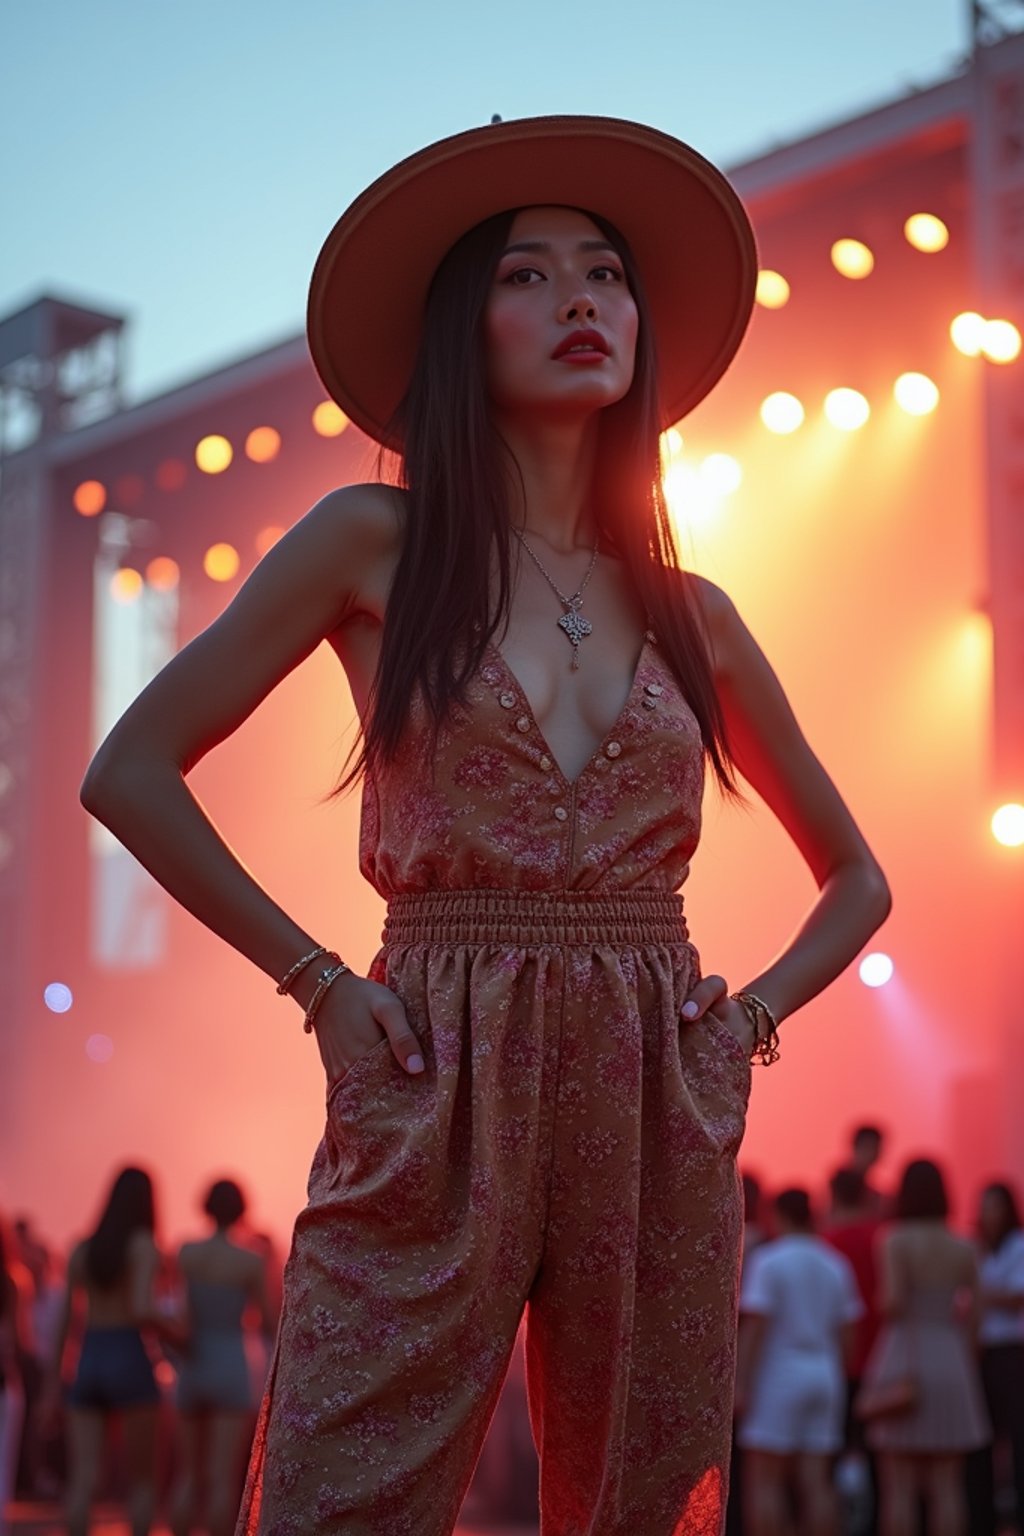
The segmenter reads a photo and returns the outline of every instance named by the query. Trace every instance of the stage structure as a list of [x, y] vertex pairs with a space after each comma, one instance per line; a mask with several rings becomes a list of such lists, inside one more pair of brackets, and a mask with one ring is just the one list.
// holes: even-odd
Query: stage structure
[[[975, 56], [963, 74], [733, 169], [757, 227], [763, 270], [752, 331], [724, 385], [666, 441], [666, 485], [687, 556], [731, 593], [781, 675], [800, 719], [890, 874], [896, 902], [869, 969], [867, 986], [855, 966], [785, 1030], [785, 1065], [757, 1079], [745, 1157], [770, 1183], [823, 1177], [853, 1120], [879, 1118], [891, 1132], [892, 1158], [930, 1150], [953, 1164], [961, 1218], [981, 1178], [1024, 1175], [1024, 1142], [1014, 1088], [1022, 1043], [1024, 848], [1014, 845], [1012, 808], [991, 828], [993, 813], [1024, 800], [1024, 207], [1024, 40], [978, 6]], [[253, 1188], [267, 1224], [285, 1230], [320, 1130], [320, 1069], [292, 1004], [175, 906], [77, 804], [77, 785], [95, 743], [163, 661], [216, 616], [265, 550], [327, 489], [372, 475], [373, 448], [324, 398], [300, 336], [131, 407], [123, 401], [123, 319], [46, 296], [0, 323], [0, 1120], [7, 1204], [35, 1210], [61, 1236], [120, 1159], [143, 1158], [163, 1174], [171, 1225], [181, 1224], [208, 1172], [239, 1172]], [[327, 801], [352, 737], [352, 705], [329, 649], [321, 646], [190, 779], [226, 837], [287, 911], [364, 967], [378, 942], [382, 905], [354, 875], [358, 795]], [[687, 915], [707, 966], [742, 982], [786, 940], [814, 891], [805, 869], [766, 812], [728, 813], [708, 794], [705, 839], [687, 889]]]

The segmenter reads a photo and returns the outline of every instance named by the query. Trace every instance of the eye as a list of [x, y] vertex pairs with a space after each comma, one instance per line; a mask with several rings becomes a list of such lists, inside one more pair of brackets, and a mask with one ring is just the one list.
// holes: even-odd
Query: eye
[[520, 267], [507, 274], [501, 281], [505, 284], [513, 286], [527, 286], [532, 285], [525, 281], [521, 282], [517, 279], [526, 278], [532, 275], [540, 277], [542, 275], [537, 270], [526, 267]]
[[591, 269], [591, 275], [601, 272], [610, 273], [613, 279], [617, 282], [625, 282], [625, 275], [622, 269], [616, 266], [608, 264], [602, 264], [601, 266]]

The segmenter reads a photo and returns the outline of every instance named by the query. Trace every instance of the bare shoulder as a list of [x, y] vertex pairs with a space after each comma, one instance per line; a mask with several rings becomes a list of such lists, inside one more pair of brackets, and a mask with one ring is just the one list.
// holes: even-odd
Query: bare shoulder
[[401, 539], [406, 493], [399, 488], [375, 482], [366, 482], [339, 487], [327, 493], [314, 505], [297, 526], [306, 526], [326, 538], [344, 537], [349, 549], [355, 543], [364, 545], [368, 550], [387, 549]]
[[741, 624], [737, 610], [727, 593], [713, 581], [695, 572], [685, 572], [686, 583], [702, 617], [716, 674], [727, 669], [736, 633]]

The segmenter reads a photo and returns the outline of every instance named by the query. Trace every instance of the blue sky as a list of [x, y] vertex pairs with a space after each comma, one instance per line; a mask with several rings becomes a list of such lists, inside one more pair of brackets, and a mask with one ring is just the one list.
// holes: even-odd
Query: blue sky
[[967, 0], [627, 0], [397, 0], [391, 4], [303, 0], [3, 0], [0, 95], [5, 110], [0, 165], [4, 236], [0, 244], [0, 317], [45, 291], [130, 315], [128, 394], [137, 400], [302, 329], [307, 280], [320, 242], [346, 203], [389, 164], [434, 139], [487, 121], [550, 112], [604, 113], [643, 120], [686, 139], [721, 165], [732, 165], [942, 77], [955, 70], [967, 49]]

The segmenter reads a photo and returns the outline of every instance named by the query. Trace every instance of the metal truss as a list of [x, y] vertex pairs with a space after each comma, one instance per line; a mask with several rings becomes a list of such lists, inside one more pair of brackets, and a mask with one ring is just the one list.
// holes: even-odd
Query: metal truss
[[1011, 35], [1024, 29], [1024, 0], [968, 0], [970, 19], [972, 46], [973, 50], [1001, 42]]

